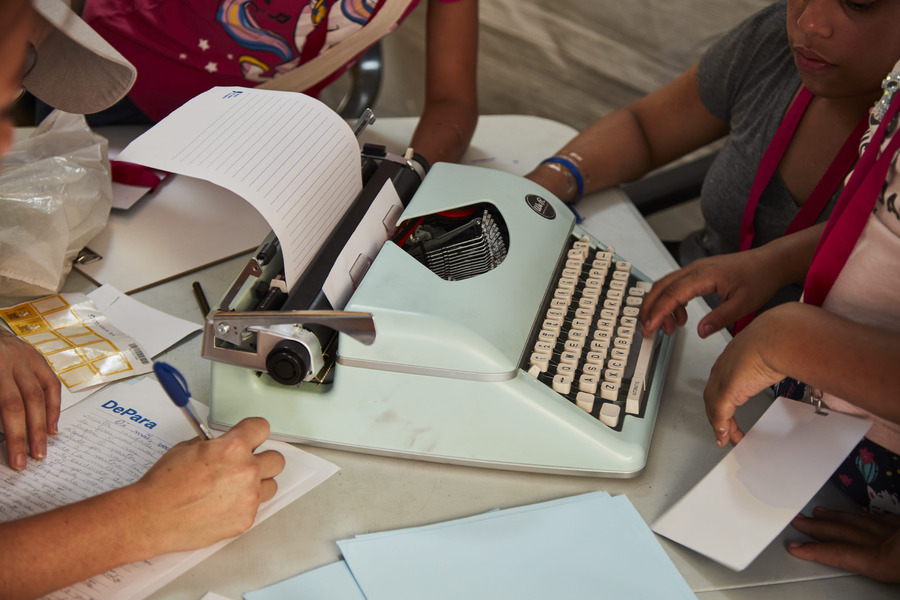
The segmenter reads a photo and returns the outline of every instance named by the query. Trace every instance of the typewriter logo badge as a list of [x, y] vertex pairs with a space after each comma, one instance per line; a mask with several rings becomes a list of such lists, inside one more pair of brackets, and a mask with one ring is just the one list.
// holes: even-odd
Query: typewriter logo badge
[[541, 216], [549, 220], [555, 219], [556, 215], [554, 208], [547, 200], [540, 196], [533, 194], [528, 194], [525, 198], [526, 202], [531, 209]]

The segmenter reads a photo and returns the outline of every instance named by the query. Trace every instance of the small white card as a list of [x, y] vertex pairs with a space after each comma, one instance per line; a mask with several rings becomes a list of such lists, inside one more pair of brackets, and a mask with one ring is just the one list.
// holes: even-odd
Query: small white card
[[870, 421], [828, 410], [826, 415], [815, 414], [815, 406], [783, 398], [778, 398], [747, 434], [716, 467], [651, 526], [655, 532], [692, 549], [736, 571], [745, 569], [806, 505], [871, 427]]
[[395, 225], [397, 219], [403, 211], [403, 206], [392, 182], [389, 180], [378, 193], [359, 225], [353, 233], [336, 260], [323, 286], [323, 290], [334, 310], [343, 310], [367, 270], [388, 238], [389, 232], [386, 227]]

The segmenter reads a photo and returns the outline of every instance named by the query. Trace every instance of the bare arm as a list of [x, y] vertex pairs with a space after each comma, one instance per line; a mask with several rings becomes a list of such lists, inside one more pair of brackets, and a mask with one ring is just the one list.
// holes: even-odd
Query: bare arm
[[429, 0], [427, 5], [425, 102], [424, 109], [411, 141], [411, 146], [432, 164], [439, 161], [458, 162], [467, 148], [475, 129], [478, 115], [477, 92], [478, 0], [461, 0], [449, 3]]
[[770, 385], [788, 376], [828, 392], [872, 413], [894, 422], [900, 422], [900, 404], [895, 393], [900, 385], [900, 372], [895, 367], [900, 359], [900, 333], [866, 326], [818, 307], [799, 303], [787, 303], [771, 309], [762, 314], [731, 341], [714, 365], [704, 393], [708, 417], [715, 432], [718, 444], [737, 443], [743, 436], [734, 419], [736, 408]]
[[70, 505], [27, 518], [0, 524], [0, 587], [4, 598], [33, 598], [78, 582], [112, 568], [165, 553], [200, 548], [241, 533], [252, 525], [259, 503], [272, 497], [276, 490], [274, 476], [283, 469], [284, 459], [278, 452], [251, 453], [267, 438], [269, 427], [264, 419], [255, 418], [242, 421], [226, 434], [212, 441], [194, 440], [177, 445], [164, 455], [144, 477], [132, 485]]
[[645, 333], [662, 327], [666, 333], [672, 333], [677, 325], [684, 325], [686, 318], [685, 305], [694, 298], [715, 293], [723, 302], [698, 323], [698, 334], [704, 338], [733, 323], [738, 319], [761, 308], [779, 288], [794, 282], [803, 281], [809, 269], [816, 246], [825, 227], [822, 223], [748, 251], [710, 257], [698, 260], [656, 281], [644, 301], [642, 312], [642, 326]]
[[[637, 179], [651, 170], [668, 163], [727, 134], [729, 128], [727, 123], [713, 116], [702, 103], [697, 86], [697, 65], [695, 64], [667, 85], [621, 109], [596, 121], [558, 151], [558, 156], [574, 152], [583, 158], [582, 169], [585, 180], [585, 194]], [[526, 176], [566, 201], [574, 200], [574, 196], [566, 193], [567, 187], [564, 175], [545, 165], [537, 167]]]

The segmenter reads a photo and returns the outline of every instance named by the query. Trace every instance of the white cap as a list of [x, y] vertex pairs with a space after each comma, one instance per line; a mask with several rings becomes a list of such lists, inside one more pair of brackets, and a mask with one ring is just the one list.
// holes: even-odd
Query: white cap
[[62, 0], [31, 0], [35, 11], [42, 16], [53, 26], [52, 30], [36, 48], [37, 59], [33, 67], [23, 81], [23, 86], [36, 97], [51, 106], [66, 112], [81, 114], [95, 113], [111, 106], [124, 97], [131, 88], [136, 78], [136, 70], [127, 60], [71, 10], [68, 4]]

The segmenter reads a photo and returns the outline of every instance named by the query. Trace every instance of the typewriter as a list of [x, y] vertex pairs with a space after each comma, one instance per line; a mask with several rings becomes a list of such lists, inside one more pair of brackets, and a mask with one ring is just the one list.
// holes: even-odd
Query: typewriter
[[[541, 187], [521, 177], [487, 168], [438, 163], [421, 180], [404, 160], [364, 148], [364, 189], [307, 271], [289, 290], [283, 282], [279, 242], [271, 236], [264, 241], [206, 320], [202, 354], [213, 361], [209, 422], [222, 429], [250, 415], [268, 418], [274, 439], [372, 454], [508, 470], [609, 477], [633, 477], [645, 468], [673, 341], [662, 333], [643, 338], [639, 324], [640, 305], [651, 281], [623, 257], [576, 225], [572, 211]], [[320, 290], [334, 258], [382, 186], [394, 185], [405, 207], [400, 217], [387, 220], [389, 240], [358, 275], [348, 303], [336, 312]]]

